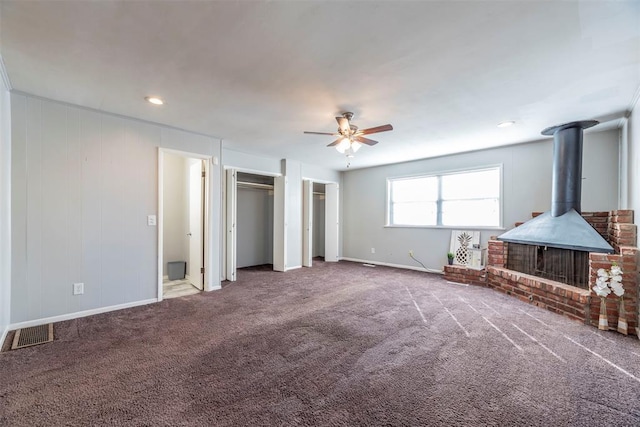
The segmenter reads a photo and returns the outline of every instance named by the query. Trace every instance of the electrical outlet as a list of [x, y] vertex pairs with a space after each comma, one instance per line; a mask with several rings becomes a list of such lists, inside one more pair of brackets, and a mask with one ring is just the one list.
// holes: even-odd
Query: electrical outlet
[[148, 215], [147, 218], [147, 222], [148, 226], [156, 226], [157, 224], [157, 222], [156, 215]]
[[73, 295], [80, 295], [84, 293], [84, 283], [74, 283], [73, 286]]
[[375, 250], [376, 249], [372, 247], [371, 249], [371, 253], [374, 254], [376, 253]]

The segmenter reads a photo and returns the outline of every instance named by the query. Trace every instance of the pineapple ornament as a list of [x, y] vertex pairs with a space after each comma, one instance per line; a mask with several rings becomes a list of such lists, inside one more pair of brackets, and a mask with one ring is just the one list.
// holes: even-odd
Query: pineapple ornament
[[460, 246], [455, 253], [456, 259], [459, 264], [465, 265], [469, 264], [470, 253], [469, 252], [469, 245], [473, 238], [471, 235], [466, 232], [464, 232], [457, 237]]

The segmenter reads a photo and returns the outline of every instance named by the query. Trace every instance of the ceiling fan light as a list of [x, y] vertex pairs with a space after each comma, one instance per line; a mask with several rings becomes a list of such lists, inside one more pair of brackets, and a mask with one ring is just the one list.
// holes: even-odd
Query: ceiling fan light
[[353, 152], [354, 153], [355, 153], [361, 148], [362, 144], [356, 141], [355, 141], [351, 143], [351, 148]]
[[350, 146], [350, 142], [348, 138], [343, 138], [336, 146], [336, 150], [342, 154], [344, 154], [346, 151]]

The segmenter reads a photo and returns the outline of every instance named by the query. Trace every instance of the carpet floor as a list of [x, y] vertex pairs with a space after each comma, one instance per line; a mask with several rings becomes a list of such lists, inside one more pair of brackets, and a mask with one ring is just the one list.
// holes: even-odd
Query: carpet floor
[[640, 341], [611, 332], [604, 333], [486, 288], [449, 284], [438, 275], [381, 267], [372, 268], [349, 262], [331, 263], [315, 262], [313, 267], [282, 273], [249, 269], [238, 273], [238, 281], [219, 290], [55, 324], [55, 342], [0, 354], [0, 426], [105, 425], [174, 426], [640, 426]]

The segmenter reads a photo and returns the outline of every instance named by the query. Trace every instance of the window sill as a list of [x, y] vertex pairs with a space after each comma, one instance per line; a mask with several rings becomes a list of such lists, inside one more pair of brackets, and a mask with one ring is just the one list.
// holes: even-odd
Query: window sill
[[434, 229], [457, 230], [485, 230], [506, 231], [506, 228], [502, 227], [480, 226], [440, 226], [418, 225], [384, 225], [383, 228], [400, 228], [423, 229]]

